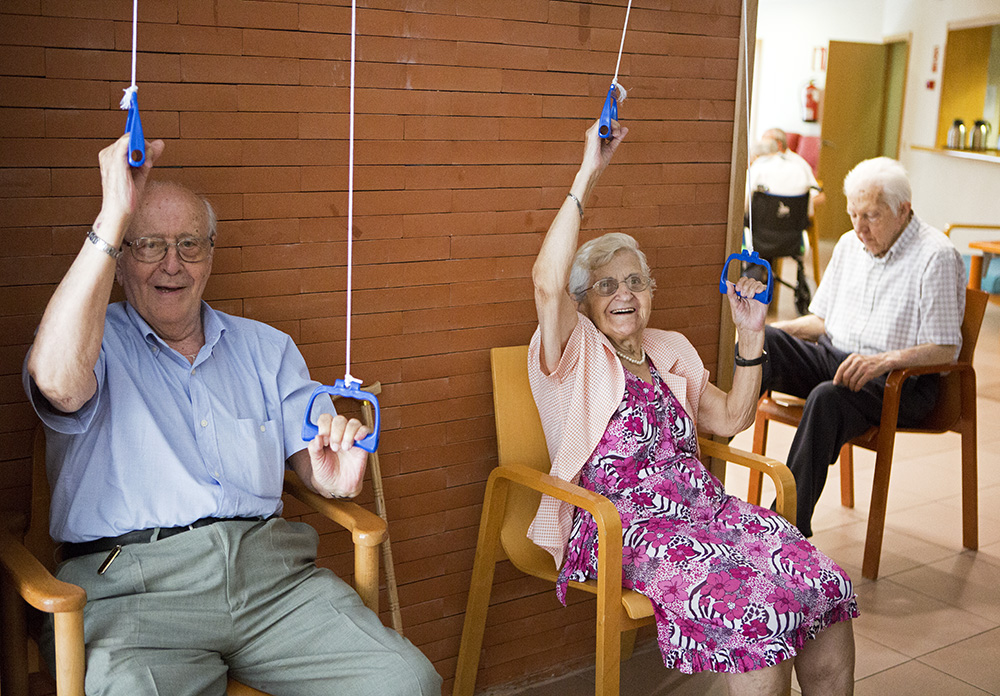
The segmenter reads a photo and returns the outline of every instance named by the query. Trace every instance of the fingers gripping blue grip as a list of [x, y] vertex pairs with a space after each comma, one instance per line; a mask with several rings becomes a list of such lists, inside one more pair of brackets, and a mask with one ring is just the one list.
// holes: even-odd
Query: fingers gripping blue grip
[[763, 295], [755, 295], [754, 299], [764, 304], [770, 304], [772, 298], [774, 282], [770, 264], [756, 252], [742, 251], [744, 252], [731, 254], [728, 258], [723, 268], [719, 285], [719, 291], [723, 294], [727, 294], [727, 286], [726, 282], [730, 265], [733, 260], [743, 261], [749, 264], [759, 265], [765, 267], [767, 272], [767, 282], [766, 289]]
[[129, 142], [128, 162], [133, 167], [141, 167], [145, 160], [145, 144], [137, 100], [137, 93], [133, 91], [130, 96], [125, 132], [130, 135]]
[[358, 447], [372, 454], [377, 449], [380, 432], [380, 410], [377, 398], [372, 394], [361, 389], [357, 385], [361, 382], [346, 384], [343, 379], [337, 379], [333, 386], [323, 385], [316, 388], [309, 401], [305, 414], [301, 438], [307, 442], [313, 440], [318, 433], [318, 426], [310, 421], [310, 417], [315, 399], [321, 394], [325, 393], [353, 399], [366, 401], [372, 404], [375, 418], [374, 431], [361, 440], [355, 443]]
[[599, 136], [602, 138], [610, 138], [612, 135], [611, 121], [618, 121], [616, 91], [616, 85], [612, 83], [608, 91], [600, 119], [599, 130]]

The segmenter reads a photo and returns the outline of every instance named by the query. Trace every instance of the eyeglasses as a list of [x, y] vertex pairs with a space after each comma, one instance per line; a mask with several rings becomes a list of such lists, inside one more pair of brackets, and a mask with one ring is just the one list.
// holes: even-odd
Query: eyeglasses
[[650, 286], [652, 279], [648, 276], [636, 274], [632, 274], [620, 281], [610, 277], [599, 280], [592, 285], [590, 289], [594, 290], [599, 296], [610, 296], [616, 293], [620, 284], [624, 283], [629, 291], [636, 293], [642, 292]]
[[205, 260], [214, 246], [214, 240], [196, 236], [181, 237], [175, 242], [169, 242], [159, 237], [141, 237], [131, 241], [125, 241], [123, 245], [128, 246], [133, 257], [138, 261], [144, 263], [156, 263], [164, 258], [169, 247], [176, 247], [180, 259], [186, 262], [195, 263]]

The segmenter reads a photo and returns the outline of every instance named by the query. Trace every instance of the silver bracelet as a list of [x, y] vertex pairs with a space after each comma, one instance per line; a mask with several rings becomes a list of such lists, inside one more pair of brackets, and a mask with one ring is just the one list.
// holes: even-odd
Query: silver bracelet
[[116, 261], [121, 255], [123, 250], [114, 248], [114, 247], [97, 235], [93, 228], [88, 231], [87, 236], [88, 240]]
[[581, 220], [584, 218], [584, 210], [580, 200], [571, 192], [567, 194], [568, 198], [572, 199], [575, 203], [579, 213]]

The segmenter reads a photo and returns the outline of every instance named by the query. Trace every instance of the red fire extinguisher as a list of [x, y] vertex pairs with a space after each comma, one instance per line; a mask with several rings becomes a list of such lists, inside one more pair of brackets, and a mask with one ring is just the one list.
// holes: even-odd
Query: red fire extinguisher
[[816, 122], [818, 118], [820, 90], [811, 79], [802, 91], [802, 120], [805, 122]]

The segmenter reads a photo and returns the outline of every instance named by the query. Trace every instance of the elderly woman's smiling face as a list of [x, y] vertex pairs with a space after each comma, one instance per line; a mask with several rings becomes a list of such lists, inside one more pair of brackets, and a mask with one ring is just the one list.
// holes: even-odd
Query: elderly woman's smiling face
[[[579, 305], [580, 311], [593, 321], [597, 328], [609, 338], [616, 347], [622, 347], [628, 344], [637, 349], [650, 315], [652, 299], [650, 286], [639, 292], [630, 291], [626, 282], [620, 282], [617, 289], [612, 295], [602, 296], [592, 287]], [[606, 278], [622, 281], [633, 275], [644, 277], [639, 258], [629, 250], [617, 252], [608, 263], [595, 269], [591, 275], [591, 284]]]

